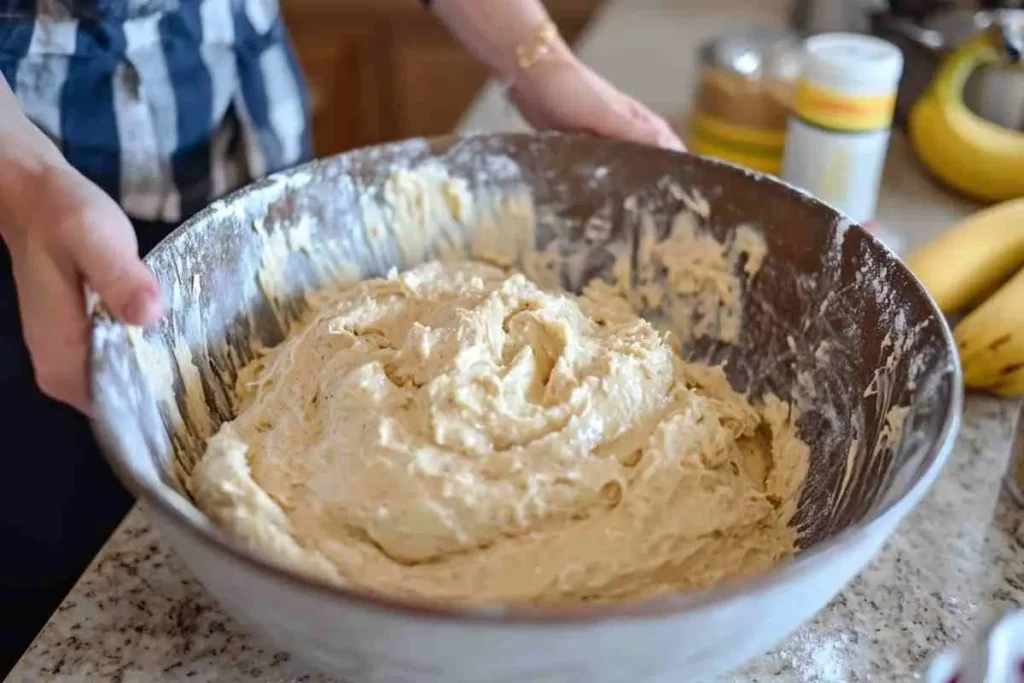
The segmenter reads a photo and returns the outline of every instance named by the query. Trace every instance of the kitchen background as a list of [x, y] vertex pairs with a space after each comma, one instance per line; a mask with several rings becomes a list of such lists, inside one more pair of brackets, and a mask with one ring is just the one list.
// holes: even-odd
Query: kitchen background
[[[408, 0], [282, 0], [282, 8], [309, 86], [313, 111], [316, 154], [322, 157], [356, 147], [406, 137], [446, 133], [453, 130], [486, 81], [487, 74], [419, 3]], [[893, 15], [922, 19], [946, 11], [1024, 7], [1023, 0], [795, 0], [786, 11], [792, 27], [807, 33], [842, 30], [875, 32], [907, 48], [886, 20]], [[545, 4], [566, 40], [572, 45], [603, 3], [599, 0], [545, 0]], [[1003, 112], [1003, 121], [1024, 129], [1024, 86], [1004, 79], [1001, 104], [988, 106]], [[756, 25], [758, 14], [776, 11], [781, 3], [750, 1], [751, 25]], [[685, 134], [689, 111], [664, 112]], [[915, 64], [908, 89], [918, 92], [924, 87]], [[684, 75], [677, 84], [665, 83], [664, 88], [679, 87], [690, 80]], [[633, 49], [657, 51], [658, 45], [644, 44]], [[891, 14], [879, 14], [890, 8]]]
[[[410, 0], [283, 0], [282, 8], [310, 89], [316, 152], [319, 156], [333, 154], [353, 147], [412, 136], [450, 132], [487, 79], [486, 71], [462, 50], [421, 3]], [[545, 5], [570, 44], [577, 38], [599, 4], [599, 0], [548, 0]]]
[[[1018, 402], [974, 393], [967, 402], [958, 443], [933, 490], [896, 533], [876, 560], [812, 621], [771, 652], [722, 679], [721, 683], [920, 680], [926, 665], [942, 650], [971, 636], [989, 615], [1024, 605], [1024, 513], [1003, 490], [1002, 480], [1014, 435]], [[173, 683], [187, 680], [328, 682], [297, 661], [250, 636], [206, 595], [137, 508], [131, 512], [8, 677], [8, 681], [53, 681], [110, 680]], [[280, 0], [311, 90], [317, 154], [321, 156], [384, 140], [452, 131], [515, 130], [524, 126], [486, 74], [470, 60], [416, 0]], [[791, 24], [815, 31], [874, 29], [867, 12], [886, 3], [859, 0], [547, 0], [550, 13], [583, 60], [672, 121], [686, 134], [698, 78], [697, 57], [700, 44], [712, 37], [756, 26], [778, 28]], [[907, 137], [898, 131], [891, 140], [877, 215], [906, 247], [921, 245], [982, 206], [936, 182], [915, 157]], [[936, 8], [986, 9], [994, 5], [1022, 7], [1022, 2], [891, 0], [911, 17]], [[1021, 94], [1021, 81], [1008, 81], [991, 91], [1010, 96]], [[926, 84], [932, 75], [926, 67], [920, 78]]]

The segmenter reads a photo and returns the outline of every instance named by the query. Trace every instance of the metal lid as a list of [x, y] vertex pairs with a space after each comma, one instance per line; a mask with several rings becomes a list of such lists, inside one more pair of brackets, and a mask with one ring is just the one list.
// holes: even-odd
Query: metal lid
[[799, 77], [801, 68], [801, 43], [799, 37], [791, 31], [780, 29], [754, 29], [746, 32], [720, 36], [707, 41], [700, 48], [700, 63], [705, 66], [713, 66], [755, 80], [772, 78], [787, 81], [794, 81]]

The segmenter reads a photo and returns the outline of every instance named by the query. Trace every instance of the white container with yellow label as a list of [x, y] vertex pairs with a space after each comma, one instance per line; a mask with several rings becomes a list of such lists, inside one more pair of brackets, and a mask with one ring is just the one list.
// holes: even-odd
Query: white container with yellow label
[[903, 54], [892, 44], [878, 38], [861, 34], [831, 33], [810, 37], [805, 43], [803, 72], [797, 88], [787, 132], [782, 174], [784, 179], [838, 208], [860, 223], [867, 223], [874, 216], [889, 139], [898, 84], [903, 70]]

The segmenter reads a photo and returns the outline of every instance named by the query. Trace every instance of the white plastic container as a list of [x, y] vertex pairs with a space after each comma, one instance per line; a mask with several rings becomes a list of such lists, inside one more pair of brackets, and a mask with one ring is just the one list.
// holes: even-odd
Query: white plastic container
[[897, 89], [903, 69], [903, 58], [899, 49], [890, 43], [872, 36], [844, 33], [830, 33], [811, 37], [805, 42], [804, 65], [788, 127], [783, 165], [783, 178], [843, 211], [859, 223], [869, 223], [874, 217], [890, 134]]

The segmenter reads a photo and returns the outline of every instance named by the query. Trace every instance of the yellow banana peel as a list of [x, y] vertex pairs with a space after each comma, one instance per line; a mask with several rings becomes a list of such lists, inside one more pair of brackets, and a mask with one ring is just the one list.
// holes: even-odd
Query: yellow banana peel
[[944, 313], [950, 313], [962, 310], [976, 302], [1004, 281], [1024, 263], [1024, 197], [994, 205], [975, 213], [948, 229], [940, 236], [907, 257], [907, 264], [924, 285]]
[[965, 384], [968, 388], [984, 390], [1003, 396], [1024, 396], [1024, 198], [1000, 203], [971, 215], [950, 228], [936, 239], [908, 257], [907, 264], [930, 293], [944, 312], [962, 311], [976, 305], [953, 329], [961, 360]]
[[912, 107], [908, 121], [908, 132], [914, 149], [925, 165], [943, 182], [965, 194], [983, 201], [997, 201], [1024, 196], [1024, 133], [1002, 127], [975, 114], [963, 103], [963, 90], [969, 76], [982, 64], [1003, 61], [1001, 43], [994, 31], [986, 31], [951, 54], [940, 68], [927, 92]]
[[1024, 369], [1024, 267], [1006, 283], [955, 326], [954, 335], [962, 361], [965, 385], [970, 388], [982, 389], [1011, 384], [1016, 379], [1015, 374]]

